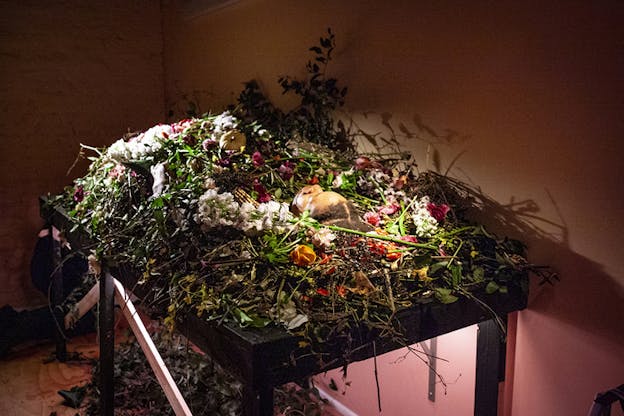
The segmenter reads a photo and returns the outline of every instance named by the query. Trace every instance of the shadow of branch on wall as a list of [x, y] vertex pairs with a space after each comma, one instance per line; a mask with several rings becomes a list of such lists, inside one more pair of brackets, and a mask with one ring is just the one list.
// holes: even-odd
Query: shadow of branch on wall
[[[609, 275], [602, 265], [574, 251], [571, 246], [569, 227], [558, 206], [555, 196], [547, 191], [552, 206], [558, 214], [557, 220], [546, 218], [537, 202], [531, 198], [522, 199], [513, 197], [506, 203], [496, 201], [477, 185], [456, 181], [473, 201], [473, 207], [467, 216], [500, 236], [506, 236], [522, 241], [527, 245], [530, 258], [546, 258], [561, 280], [552, 284], [540, 284], [540, 278], [532, 279], [528, 309], [573, 326], [599, 337], [605, 338], [624, 346], [624, 290], [613, 276]], [[427, 169], [447, 176], [463, 152], [459, 152], [443, 170], [438, 147], [463, 144], [471, 138], [453, 129], [441, 129], [430, 127], [418, 114], [414, 115], [409, 125], [394, 119], [391, 113], [362, 112], [362, 118], [378, 130], [369, 131], [353, 118], [347, 119], [348, 130], [359, 142], [369, 146], [381, 154], [396, 153], [405, 155], [401, 148], [406, 141], [418, 141], [427, 148]]]

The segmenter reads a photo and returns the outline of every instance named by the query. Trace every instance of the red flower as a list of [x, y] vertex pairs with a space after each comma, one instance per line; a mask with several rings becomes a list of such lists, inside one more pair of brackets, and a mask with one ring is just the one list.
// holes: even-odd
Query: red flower
[[324, 254], [326, 253], [322, 253], [320, 254], [321, 260], [319, 263], [321, 265], [326, 264], [331, 260], [332, 256], [330, 253], [330, 255]]
[[330, 275], [333, 274], [336, 270], [336, 268], [337, 267], [333, 266], [331, 267], [323, 273], [326, 275]]
[[258, 181], [258, 179], [254, 179], [253, 186], [254, 191], [258, 193], [257, 201], [261, 203], [263, 203], [267, 202], [271, 200], [271, 196], [267, 191], [263, 184]]
[[329, 296], [329, 291], [325, 288], [318, 288], [316, 291], [319, 295], [324, 296]]
[[257, 151], [252, 154], [252, 162], [255, 167], [259, 167], [264, 165], [265, 162], [263, 157], [261, 153], [258, 151]]
[[380, 242], [372, 241], [368, 241], [368, 246], [371, 252], [375, 254], [381, 255], [385, 255], [387, 251], [386, 245], [384, 243]]
[[374, 226], [378, 225], [380, 221], [380, 217], [378, 214], [371, 212], [366, 212], [364, 215], [364, 220], [370, 224]]
[[80, 185], [75, 188], [73, 197], [74, 201], [79, 203], [79, 202], [83, 201], [84, 197], [84, 189], [82, 185]]
[[445, 219], [446, 215], [450, 210], [449, 206], [445, 204], [437, 205], [433, 203], [428, 203], [427, 205], [427, 209], [432, 217], [436, 219], [436, 221], [441, 222]]

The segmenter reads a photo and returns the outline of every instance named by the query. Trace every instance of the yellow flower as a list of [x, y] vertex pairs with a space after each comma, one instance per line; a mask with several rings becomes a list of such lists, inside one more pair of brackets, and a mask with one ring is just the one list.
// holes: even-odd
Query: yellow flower
[[427, 273], [430, 266], [426, 266], [416, 270], [415, 271], [420, 281], [425, 282], [429, 282], [434, 279], [430, 278]]
[[313, 249], [306, 245], [298, 245], [290, 254], [290, 258], [293, 263], [299, 266], [307, 266], [313, 263], [316, 259], [316, 255]]

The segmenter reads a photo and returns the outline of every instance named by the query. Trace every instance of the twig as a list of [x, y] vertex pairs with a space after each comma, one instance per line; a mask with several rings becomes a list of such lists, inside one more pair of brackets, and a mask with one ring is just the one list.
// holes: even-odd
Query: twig
[[376, 343], [377, 342], [373, 341], [373, 352], [374, 370], [374, 374], [375, 378], [377, 395], [378, 411], [381, 412], [382, 410], [381, 404], [380, 387], [378, 376], [377, 361]]

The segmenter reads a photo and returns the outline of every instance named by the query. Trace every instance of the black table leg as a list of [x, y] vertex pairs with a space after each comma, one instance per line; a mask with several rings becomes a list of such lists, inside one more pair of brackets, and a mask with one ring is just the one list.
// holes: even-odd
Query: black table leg
[[271, 386], [263, 387], [259, 389], [254, 389], [248, 384], [244, 389], [243, 404], [244, 415], [249, 416], [272, 416], [274, 413], [273, 394], [273, 387]]
[[54, 337], [56, 352], [56, 358], [61, 362], [66, 361], [67, 355], [66, 342], [64, 332], [64, 315], [61, 307], [63, 300], [63, 281], [62, 264], [61, 243], [54, 238], [53, 228], [49, 228], [51, 243], [52, 274], [51, 279], [50, 301], [53, 317], [57, 325]]
[[505, 342], [497, 325], [494, 320], [490, 320], [478, 324], [477, 343], [476, 371], [475, 394], [475, 405], [474, 416], [496, 416], [498, 405], [498, 383], [504, 379], [505, 353]]
[[113, 416], [114, 412], [114, 290], [113, 277], [107, 272], [103, 272], [100, 278], [99, 320], [98, 326], [99, 330], [100, 368], [100, 415], [105, 416]]

